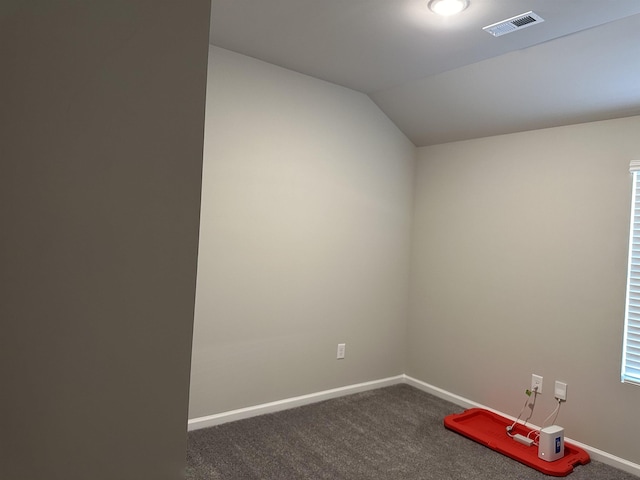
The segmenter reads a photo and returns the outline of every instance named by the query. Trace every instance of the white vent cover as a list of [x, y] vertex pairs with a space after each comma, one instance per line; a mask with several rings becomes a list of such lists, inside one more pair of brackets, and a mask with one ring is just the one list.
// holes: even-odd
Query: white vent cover
[[543, 22], [545, 20], [532, 11], [530, 11], [525, 13], [508, 19], [482, 28], [485, 31], [496, 37]]

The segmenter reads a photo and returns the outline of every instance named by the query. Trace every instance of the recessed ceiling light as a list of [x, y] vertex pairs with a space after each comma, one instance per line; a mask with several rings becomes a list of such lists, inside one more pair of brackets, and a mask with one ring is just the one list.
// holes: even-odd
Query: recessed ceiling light
[[429, 3], [429, 8], [435, 13], [444, 16], [448, 16], [453, 15], [459, 13], [465, 9], [469, 4], [469, 0], [431, 0]]

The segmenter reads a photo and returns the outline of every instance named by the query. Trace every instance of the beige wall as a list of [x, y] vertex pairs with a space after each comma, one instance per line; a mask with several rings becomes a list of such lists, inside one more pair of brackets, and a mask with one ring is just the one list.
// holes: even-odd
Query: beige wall
[[412, 296], [408, 335], [409, 356], [406, 374], [509, 414], [518, 415], [532, 372], [544, 376], [543, 392], [532, 421], [540, 423], [553, 408], [553, 380], [568, 382], [568, 401], [563, 405], [558, 420], [571, 438], [640, 464], [638, 445], [640, 388], [619, 383], [631, 184], [628, 163], [640, 157], [640, 116], [617, 120], [571, 126], [420, 148], [416, 179], [416, 195], [412, 261]]
[[[415, 179], [415, 212], [412, 238], [407, 235], [412, 209], [413, 147], [364, 95], [214, 47], [210, 53], [202, 221], [190, 405], [191, 418], [403, 373], [507, 413], [517, 415], [533, 372], [544, 376], [544, 391], [532, 421], [540, 423], [554, 407], [552, 392], [555, 379], [569, 383], [568, 399], [557, 420], [572, 438], [634, 462], [640, 462], [633, 438], [640, 425], [634, 412], [640, 398], [640, 389], [619, 382], [630, 194], [629, 161], [640, 154], [639, 117], [571, 126], [420, 148]], [[347, 360], [335, 361], [335, 349], [338, 342], [347, 342]], [[411, 300], [407, 302], [407, 268], [412, 269]]]
[[[400, 374], [404, 371], [405, 321], [407, 316], [409, 237], [415, 148], [365, 95], [218, 48], [211, 48], [207, 106], [202, 215], [190, 403], [190, 418]], [[336, 361], [336, 346], [346, 341], [346, 360]]]
[[2, 59], [0, 125], [0, 383], [0, 478], [16, 480], [142, 480], [175, 480], [184, 476], [188, 390], [199, 217], [209, 9], [209, 1], [116, 1], [90, 2], [39, 0], [4, 3], [0, 11], [0, 48]]

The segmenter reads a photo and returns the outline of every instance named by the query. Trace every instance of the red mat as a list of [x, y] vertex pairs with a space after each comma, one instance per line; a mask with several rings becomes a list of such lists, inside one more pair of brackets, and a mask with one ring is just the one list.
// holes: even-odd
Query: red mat
[[[582, 449], [564, 441], [564, 457], [552, 462], [548, 462], [539, 458], [537, 445], [527, 446], [514, 440], [506, 434], [506, 427], [514, 423], [508, 419], [487, 410], [476, 408], [472, 408], [462, 413], [449, 415], [444, 420], [445, 427], [516, 460], [545, 474], [555, 476], [565, 476], [572, 472], [575, 465], [590, 463], [590, 456]], [[511, 432], [514, 434], [519, 433], [526, 436], [532, 430], [518, 423]]]

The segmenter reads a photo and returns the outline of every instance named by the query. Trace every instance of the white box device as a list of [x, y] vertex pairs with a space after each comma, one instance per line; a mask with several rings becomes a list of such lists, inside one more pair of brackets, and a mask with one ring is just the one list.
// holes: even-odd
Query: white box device
[[564, 456], [564, 429], [556, 424], [548, 427], [543, 428], [540, 432], [538, 454], [539, 458], [549, 462], [557, 460]]

